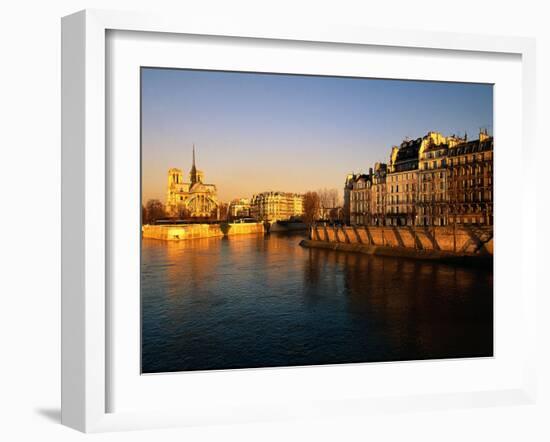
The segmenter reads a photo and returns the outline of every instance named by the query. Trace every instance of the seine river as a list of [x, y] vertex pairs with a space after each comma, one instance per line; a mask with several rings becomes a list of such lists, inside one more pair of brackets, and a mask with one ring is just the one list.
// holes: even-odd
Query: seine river
[[273, 234], [267, 235], [250, 235], [171, 242], [144, 239], [142, 246], [142, 371], [146, 373], [196, 370], [424, 359], [493, 356], [493, 275], [491, 270], [461, 267], [394, 258], [386, 258], [300, 247], [301, 234]]

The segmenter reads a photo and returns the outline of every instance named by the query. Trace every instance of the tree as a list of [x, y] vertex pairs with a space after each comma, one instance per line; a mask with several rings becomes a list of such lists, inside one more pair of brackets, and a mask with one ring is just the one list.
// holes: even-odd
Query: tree
[[321, 217], [325, 219], [328, 218], [330, 219], [330, 214], [333, 209], [339, 207], [340, 203], [339, 193], [337, 189], [328, 189], [319, 189], [317, 192], [318, 196], [319, 196], [320, 212]]
[[304, 221], [309, 227], [318, 219], [320, 208], [320, 200], [319, 195], [315, 192], [307, 192], [304, 196], [304, 200], [303, 204], [304, 210]]
[[227, 221], [229, 218], [229, 205], [226, 203], [220, 203], [219, 206], [219, 220], [223, 221]]
[[210, 216], [210, 220], [221, 221], [228, 221], [229, 215], [229, 205], [226, 203], [220, 203], [212, 209]]
[[156, 199], [152, 199], [147, 201], [146, 208], [146, 212], [147, 218], [146, 223], [150, 224], [154, 224], [158, 220], [164, 218], [166, 215], [164, 204], [160, 201]]
[[343, 221], [343, 213], [342, 209], [338, 207], [335, 207], [330, 209], [329, 216], [329, 221], [332, 222], [339, 221]]
[[141, 220], [142, 224], [147, 224], [147, 219], [148, 219], [147, 215], [147, 211], [144, 205], [142, 203], [142, 209]]
[[181, 220], [185, 220], [188, 218], [189, 218], [190, 213], [188, 209], [182, 204], [181, 204], [177, 206], [176, 214], [178, 219]]

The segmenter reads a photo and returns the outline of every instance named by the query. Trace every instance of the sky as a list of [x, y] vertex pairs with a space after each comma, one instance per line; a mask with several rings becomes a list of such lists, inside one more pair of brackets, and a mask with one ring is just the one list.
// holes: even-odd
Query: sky
[[272, 74], [152, 68], [142, 68], [141, 96], [142, 160], [142, 202], [154, 198], [165, 201], [168, 168], [182, 168], [186, 181], [192, 164], [192, 147], [195, 143], [197, 168], [204, 171], [206, 183], [216, 184], [219, 200], [225, 202], [269, 190], [303, 193], [309, 190], [337, 188], [341, 195], [346, 175], [352, 172], [366, 172], [376, 162], [388, 162], [392, 146], [398, 145], [407, 137], [418, 138], [430, 131], [438, 131], [446, 135], [467, 133], [469, 139], [477, 138], [480, 128], [487, 128], [492, 134], [493, 112], [493, 85], [481, 84]]

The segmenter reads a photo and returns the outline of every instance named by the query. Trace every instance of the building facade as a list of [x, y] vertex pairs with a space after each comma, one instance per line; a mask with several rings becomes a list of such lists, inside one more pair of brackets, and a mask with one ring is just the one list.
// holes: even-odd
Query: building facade
[[387, 224], [394, 225], [414, 225], [416, 218], [416, 208], [418, 188], [418, 174], [419, 152], [424, 141], [420, 138], [415, 140], [409, 140], [403, 141], [399, 147], [393, 146], [388, 167], [387, 182], [387, 203], [386, 208], [387, 214], [386, 218]]
[[372, 179], [370, 174], [359, 174], [354, 177], [351, 190], [351, 201], [350, 222], [352, 225], [361, 224], [370, 224], [371, 222], [370, 217], [372, 212], [371, 203], [371, 191]]
[[485, 131], [480, 134], [479, 139], [458, 144], [448, 150], [448, 222], [459, 224], [478, 224], [493, 225], [493, 138]]
[[461, 138], [454, 136], [445, 137], [437, 132], [429, 132], [423, 139], [422, 145], [419, 154], [419, 178], [418, 182], [419, 192], [417, 204], [417, 225], [431, 226], [435, 225], [442, 226], [447, 224], [448, 218], [449, 189], [448, 182], [448, 163], [447, 158], [449, 149], [461, 143], [465, 142], [466, 138]]
[[386, 184], [388, 168], [386, 163], [375, 163], [374, 169], [372, 172], [372, 183], [371, 187], [372, 191], [371, 198], [371, 207], [372, 213], [369, 217], [371, 225], [384, 225], [386, 221], [387, 199]]
[[304, 199], [303, 195], [292, 193], [270, 191], [253, 195], [250, 204], [250, 215], [257, 220], [262, 221], [271, 221], [288, 220], [303, 215], [304, 211], [303, 205]]
[[251, 215], [251, 208], [250, 199], [246, 198], [240, 198], [230, 201], [228, 212], [231, 219], [236, 219], [249, 218]]
[[353, 188], [353, 183], [356, 177], [356, 174], [347, 174], [344, 187], [344, 194], [343, 199], [344, 197], [343, 207], [344, 219], [344, 223], [349, 225], [351, 222], [351, 195]]
[[195, 157], [195, 149], [193, 145], [193, 156], [192, 167], [189, 174], [189, 182], [184, 182], [182, 170], [177, 168], [171, 168], [168, 172], [168, 185], [166, 203], [166, 209], [168, 216], [181, 219], [219, 218], [219, 204], [217, 196], [217, 187], [213, 184], [208, 184], [204, 183], [204, 173], [196, 168]]
[[445, 137], [437, 132], [429, 132], [426, 136], [413, 140], [406, 140], [398, 147], [392, 147], [389, 164], [376, 163], [374, 170], [370, 169], [367, 175], [347, 175], [343, 192], [349, 194], [349, 208], [344, 218], [349, 220], [349, 224], [407, 226], [443, 226], [452, 223], [493, 225], [493, 193], [492, 169], [493, 159], [493, 138], [485, 131], [479, 134], [479, 140], [467, 141], [467, 136], [462, 137], [452, 136]]

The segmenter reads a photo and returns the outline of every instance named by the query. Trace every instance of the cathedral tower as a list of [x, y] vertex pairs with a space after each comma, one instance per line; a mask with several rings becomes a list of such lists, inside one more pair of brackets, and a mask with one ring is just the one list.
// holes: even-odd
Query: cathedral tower
[[202, 171], [201, 171], [196, 168], [195, 153], [195, 146], [193, 143], [193, 156], [192, 167], [189, 175], [191, 184], [200, 183], [202, 183], [204, 175]]

